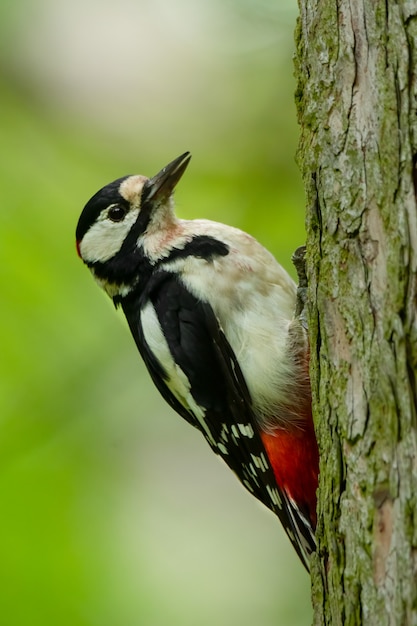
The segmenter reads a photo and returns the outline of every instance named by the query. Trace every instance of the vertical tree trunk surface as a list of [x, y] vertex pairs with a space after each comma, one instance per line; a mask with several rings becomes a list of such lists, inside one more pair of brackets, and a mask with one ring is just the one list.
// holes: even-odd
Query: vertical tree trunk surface
[[300, 17], [297, 32], [297, 100], [301, 132], [299, 158], [307, 190], [307, 267], [309, 283], [312, 391], [321, 457], [319, 500], [318, 551], [312, 562], [315, 625], [417, 625], [417, 317], [417, 226], [415, 165], [417, 156], [417, 1], [400, 0], [300, 0]]

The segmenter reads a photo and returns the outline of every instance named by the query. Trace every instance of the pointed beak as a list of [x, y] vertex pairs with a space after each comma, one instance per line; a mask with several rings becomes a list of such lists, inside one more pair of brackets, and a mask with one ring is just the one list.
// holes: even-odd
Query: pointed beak
[[162, 202], [168, 199], [171, 195], [175, 187], [179, 181], [188, 165], [192, 155], [187, 151], [164, 167], [161, 171], [145, 183], [142, 194], [142, 201], [150, 202]]

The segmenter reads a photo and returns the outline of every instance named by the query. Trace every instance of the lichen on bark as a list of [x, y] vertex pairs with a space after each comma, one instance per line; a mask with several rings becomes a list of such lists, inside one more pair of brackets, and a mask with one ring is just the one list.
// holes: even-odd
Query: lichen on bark
[[416, 1], [334, 0], [300, 0], [300, 16], [296, 33], [296, 73], [298, 84], [296, 96], [301, 133], [298, 158], [305, 182], [307, 201], [307, 268], [309, 283], [309, 316], [313, 402], [321, 459], [321, 470], [318, 511], [318, 551], [312, 562], [313, 598], [316, 624], [374, 624], [380, 626], [417, 624], [417, 318], [417, 222], [415, 174], [417, 155], [417, 5]]

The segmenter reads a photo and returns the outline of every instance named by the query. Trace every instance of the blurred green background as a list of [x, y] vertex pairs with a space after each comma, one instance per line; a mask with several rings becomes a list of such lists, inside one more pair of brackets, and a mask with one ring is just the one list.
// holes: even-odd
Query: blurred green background
[[122, 317], [97, 287], [75, 254], [74, 229], [83, 204], [100, 186], [127, 173], [153, 174], [186, 149], [194, 156], [176, 194], [181, 217], [205, 217], [239, 226], [262, 240], [292, 273], [290, 254], [304, 240], [303, 189], [294, 160], [298, 134], [293, 96], [293, 33], [297, 11], [296, 0], [121, 0], [116, 3], [100, 0], [18, 0], [0, 4], [1, 60], [1, 173], [0, 252], [1, 290], [0, 475], [0, 623], [5, 626], [159, 626], [171, 625], [286, 626], [310, 624], [309, 580], [276, 519], [245, 492], [227, 468], [211, 452], [201, 436], [167, 408], [148, 378]]

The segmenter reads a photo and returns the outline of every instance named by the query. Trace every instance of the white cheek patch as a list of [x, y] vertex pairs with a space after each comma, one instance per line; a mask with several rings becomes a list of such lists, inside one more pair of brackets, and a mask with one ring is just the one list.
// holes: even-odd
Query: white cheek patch
[[112, 258], [121, 248], [126, 237], [137, 219], [139, 213], [139, 209], [130, 210], [122, 222], [114, 222], [106, 217], [108, 208], [99, 217], [95, 224], [93, 224], [84, 236], [80, 244], [80, 251], [82, 258], [85, 262], [104, 262]]
[[141, 313], [141, 322], [145, 340], [150, 349], [153, 354], [161, 364], [167, 375], [165, 383], [169, 389], [176, 398], [187, 410], [191, 412], [198, 421], [202, 428], [206, 437], [212, 445], [217, 445], [205, 421], [205, 410], [197, 404], [191, 393], [191, 385], [186, 375], [180, 367], [175, 362], [170, 351], [168, 344], [162, 330], [153, 305], [149, 302], [144, 308]]

